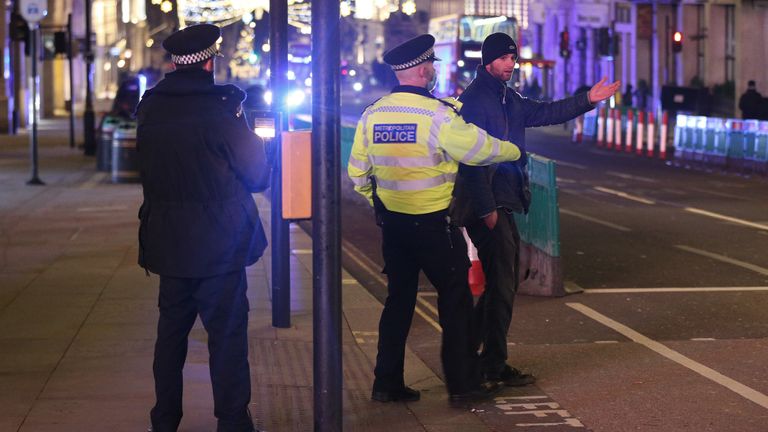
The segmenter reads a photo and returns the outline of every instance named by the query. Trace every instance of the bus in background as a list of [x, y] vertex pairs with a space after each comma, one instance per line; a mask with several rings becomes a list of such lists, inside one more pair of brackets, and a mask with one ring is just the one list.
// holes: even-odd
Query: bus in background
[[496, 32], [505, 32], [517, 40], [517, 23], [515, 19], [501, 16], [458, 15], [454, 14], [430, 19], [429, 26], [429, 31], [436, 39], [434, 47], [435, 56], [442, 60], [435, 63], [437, 75], [437, 82], [434, 92], [438, 97], [457, 96], [464, 89], [474, 77], [476, 68], [481, 62], [481, 46], [484, 39], [489, 35]]
[[517, 41], [520, 54], [515, 71], [510, 83], [516, 89], [527, 96], [528, 90], [533, 90], [532, 83], [539, 89], [533, 93], [536, 99], [551, 99], [551, 89], [554, 61], [538, 58], [531, 58], [531, 49], [521, 44], [519, 27], [515, 18], [503, 16], [454, 15], [432, 18], [429, 23], [429, 33], [435, 37], [435, 56], [442, 60], [435, 63], [437, 82], [433, 92], [437, 97], [459, 96], [475, 76], [477, 66], [481, 64], [481, 48], [483, 40], [492, 33], [501, 32], [508, 34]]

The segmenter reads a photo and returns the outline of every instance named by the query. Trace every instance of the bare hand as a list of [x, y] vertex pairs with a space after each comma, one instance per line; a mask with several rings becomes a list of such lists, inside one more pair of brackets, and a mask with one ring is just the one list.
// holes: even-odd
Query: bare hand
[[496, 210], [491, 213], [483, 218], [485, 225], [487, 226], [489, 230], [493, 230], [498, 220], [498, 210], [497, 212]]
[[607, 78], [605, 77], [592, 87], [588, 93], [589, 102], [592, 104], [596, 104], [597, 103], [607, 99], [614, 95], [620, 87], [620, 81], [617, 81], [611, 84], [606, 85]]

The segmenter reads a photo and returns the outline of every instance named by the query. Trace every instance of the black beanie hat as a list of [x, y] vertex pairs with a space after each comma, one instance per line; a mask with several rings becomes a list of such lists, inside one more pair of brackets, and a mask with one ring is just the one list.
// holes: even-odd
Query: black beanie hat
[[516, 43], [508, 34], [498, 32], [500, 33], [494, 33], [485, 38], [481, 48], [483, 65], [488, 65], [496, 59], [507, 54], [513, 54], [516, 59], [518, 56], [518, 51]]

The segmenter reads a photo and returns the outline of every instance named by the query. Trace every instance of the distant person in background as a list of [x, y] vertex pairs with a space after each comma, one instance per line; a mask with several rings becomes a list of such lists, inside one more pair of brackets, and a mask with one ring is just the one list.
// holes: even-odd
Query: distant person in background
[[745, 93], [740, 97], [739, 104], [739, 108], [742, 112], [742, 119], [761, 119], [761, 107], [764, 103], [763, 97], [756, 89], [756, 84], [754, 80], [750, 80], [748, 83], [748, 87]]
[[625, 92], [622, 96], [622, 100], [623, 106], [628, 107], [632, 107], [633, 105], [633, 87], [631, 84], [627, 84]]
[[646, 81], [642, 79], [638, 81], [638, 87], [635, 92], [636, 100], [636, 107], [640, 110], [647, 110], [647, 98], [649, 94], [649, 89]]

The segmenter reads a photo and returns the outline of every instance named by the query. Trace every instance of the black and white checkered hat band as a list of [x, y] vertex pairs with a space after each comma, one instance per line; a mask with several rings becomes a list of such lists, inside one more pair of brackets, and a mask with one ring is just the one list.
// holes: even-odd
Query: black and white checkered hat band
[[206, 60], [218, 54], [219, 52], [218, 48], [216, 43], [202, 51], [190, 54], [180, 55], [171, 55], [171, 61], [176, 64], [186, 65], [198, 63]]
[[391, 68], [396, 71], [404, 70], [415, 66], [434, 57], [434, 50], [431, 46], [427, 51], [415, 58], [407, 62], [401, 64], [395, 65], [391, 65]]

